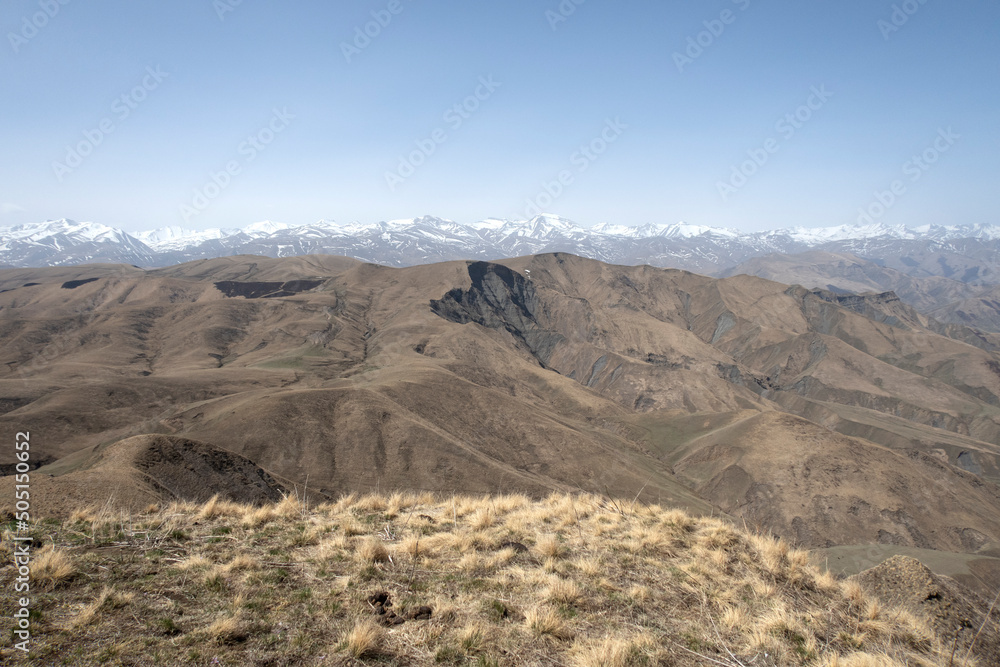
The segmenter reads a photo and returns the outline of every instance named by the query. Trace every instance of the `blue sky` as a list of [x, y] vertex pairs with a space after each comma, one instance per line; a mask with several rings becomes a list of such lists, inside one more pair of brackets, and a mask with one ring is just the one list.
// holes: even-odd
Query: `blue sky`
[[432, 215], [468, 222], [488, 217], [521, 217], [537, 208], [589, 225], [685, 222], [750, 230], [797, 225], [822, 226], [856, 222], [862, 209], [874, 220], [895, 224], [1000, 223], [997, 156], [1000, 145], [1000, 5], [991, 0], [818, 0], [780, 3], [751, 0], [678, 1], [526, 0], [443, 2], [412, 0], [266, 2], [262, 0], [101, 0], [8, 0], [0, 10], [0, 226], [67, 217], [137, 230], [173, 224], [194, 228], [238, 226], [266, 218], [298, 225], [324, 218], [344, 223]]

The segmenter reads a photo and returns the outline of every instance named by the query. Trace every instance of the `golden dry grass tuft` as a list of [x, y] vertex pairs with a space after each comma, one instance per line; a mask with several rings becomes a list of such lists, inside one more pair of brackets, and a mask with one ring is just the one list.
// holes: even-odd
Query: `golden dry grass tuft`
[[206, 628], [206, 633], [211, 641], [221, 644], [227, 644], [242, 641], [247, 632], [240, 614], [238, 612], [218, 619]]
[[50, 544], [45, 546], [34, 555], [31, 564], [31, 578], [44, 588], [52, 588], [70, 579], [76, 573], [76, 568], [71, 557], [63, 550], [57, 548]]
[[344, 650], [354, 658], [359, 659], [377, 654], [383, 645], [386, 634], [385, 630], [377, 625], [372, 621], [367, 619], [358, 622], [348, 631], [344, 639]]
[[244, 508], [242, 515], [242, 526], [248, 528], [255, 528], [260, 527], [275, 519], [276, 514], [274, 506], [265, 505], [258, 507], [249, 506]]
[[539, 636], [550, 636], [559, 640], [567, 640], [573, 638], [573, 632], [556, 610], [549, 608], [536, 607], [529, 610], [525, 616], [525, 623], [532, 632]]
[[580, 585], [571, 579], [557, 578], [546, 587], [542, 593], [543, 598], [550, 602], [567, 605], [574, 605], [578, 603], [584, 595]]
[[630, 667], [643, 664], [648, 664], [653, 642], [647, 637], [632, 638], [628, 637], [612, 637], [597, 641], [578, 643], [570, 650], [571, 660], [570, 664], [576, 667]]
[[557, 537], [553, 535], [544, 535], [536, 542], [536, 551], [543, 559], [555, 559], [562, 555], [564, 550]]
[[368, 537], [359, 545], [355, 553], [358, 559], [365, 563], [384, 563], [390, 560], [389, 553], [384, 543], [377, 538], [372, 537]]

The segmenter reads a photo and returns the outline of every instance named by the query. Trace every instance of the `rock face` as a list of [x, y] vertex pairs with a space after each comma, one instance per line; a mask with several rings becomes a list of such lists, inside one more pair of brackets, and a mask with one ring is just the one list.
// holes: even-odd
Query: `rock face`
[[500, 264], [484, 262], [471, 262], [468, 267], [468, 273], [472, 283], [469, 289], [453, 289], [441, 299], [431, 301], [431, 309], [440, 316], [450, 321], [462, 324], [473, 322], [492, 329], [504, 329], [523, 342], [543, 367], [547, 366], [555, 348], [564, 338], [561, 334], [544, 328], [539, 320], [545, 320], [544, 310], [533, 283], [522, 275]]
[[964, 664], [966, 655], [970, 653], [977, 658], [979, 665], [1000, 666], [1000, 624], [997, 608], [991, 608], [991, 603], [952, 579], [935, 574], [915, 559], [904, 556], [894, 556], [879, 565], [855, 576], [856, 580], [869, 591], [887, 603], [901, 607], [926, 620], [944, 641], [955, 647], [955, 665]]

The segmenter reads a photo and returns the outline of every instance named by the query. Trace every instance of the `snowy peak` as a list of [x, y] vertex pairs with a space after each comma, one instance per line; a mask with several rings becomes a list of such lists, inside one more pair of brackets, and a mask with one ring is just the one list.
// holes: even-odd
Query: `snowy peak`
[[125, 234], [120, 230], [100, 224], [91, 222], [78, 222], [67, 219], [45, 221], [41, 223], [33, 223], [7, 228], [0, 228], [0, 238], [39, 242], [43, 242], [47, 239], [61, 237], [79, 242], [93, 242], [110, 243], [120, 241]]
[[133, 233], [132, 235], [154, 250], [163, 252], [182, 249], [189, 246], [196, 245], [209, 241], [223, 238], [233, 232], [216, 228], [198, 231], [190, 230], [175, 226], [171, 226], [152, 230]]
[[886, 238], [899, 239], [912, 239], [918, 236], [916, 232], [902, 225], [886, 225], [882, 223], [875, 223], [866, 225], [846, 225], [822, 228], [810, 228], [798, 227], [785, 230], [778, 230], [772, 233], [778, 235], [786, 235], [797, 241], [805, 243], [819, 243], [860, 239]]
[[509, 236], [521, 236], [540, 240], [557, 236], [565, 236], [579, 234], [586, 234], [585, 230], [569, 220], [558, 216], [547, 214], [542, 214], [525, 221], [508, 221], [499, 231]]
[[21, 267], [77, 264], [91, 262], [109, 262], [135, 264], [150, 264], [153, 260], [153, 254], [150, 248], [141, 241], [121, 230], [97, 223], [61, 219], [4, 228], [0, 228], [0, 264]]
[[681, 222], [660, 228], [660, 231], [655, 235], [667, 238], [681, 238], [688, 239], [703, 236], [714, 236], [732, 238], [736, 238], [740, 236], [740, 232], [734, 230], [698, 225], [693, 225]]
[[241, 229], [242, 233], [253, 238], [265, 237], [284, 230], [289, 229], [290, 225], [275, 222], [268, 220], [253, 223]]
[[[124, 262], [145, 266], [163, 266], [190, 260], [238, 254], [257, 254], [277, 257], [315, 253], [346, 255], [371, 262], [400, 266], [457, 259], [491, 259], [548, 252], [567, 252], [612, 263], [677, 267], [701, 273], [717, 273], [755, 256], [819, 249], [881, 258], [900, 257], [904, 243], [911, 249], [923, 244], [925, 252], [938, 252], [963, 239], [1000, 245], [1000, 227], [986, 224], [932, 225], [916, 228], [878, 223], [817, 228], [797, 227], [749, 232], [680, 222], [666, 224], [653, 222], [632, 226], [604, 223], [588, 228], [555, 214], [542, 214], [526, 220], [492, 218], [466, 223], [430, 216], [376, 222], [339, 224], [325, 219], [297, 226], [265, 219], [236, 229], [189, 230], [177, 226], [130, 233], [95, 222], [76, 222], [67, 218], [0, 229], [0, 265], [33, 266], [104, 261]], [[984, 276], [965, 267], [960, 275]], [[938, 271], [919, 258], [924, 271]]]

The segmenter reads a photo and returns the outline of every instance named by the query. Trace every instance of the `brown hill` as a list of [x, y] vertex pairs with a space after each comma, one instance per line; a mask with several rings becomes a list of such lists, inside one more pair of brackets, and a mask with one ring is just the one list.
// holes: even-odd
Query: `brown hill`
[[398, 270], [318, 255], [280, 260], [246, 257], [202, 261], [149, 272], [105, 267], [0, 271], [0, 389], [1, 423], [12, 429], [32, 428], [33, 456], [61, 458], [133, 435], [161, 432], [196, 439], [240, 455], [292, 482], [329, 495], [351, 490], [424, 489], [447, 493], [577, 489], [684, 506], [701, 514], [721, 509], [810, 546], [882, 542], [963, 552], [984, 549], [1000, 540], [1000, 362], [991, 339], [964, 341], [936, 332], [910, 308], [875, 297], [842, 298], [743, 275], [721, 280], [651, 267], [619, 267], [558, 253], [490, 263], [461, 261]]
[[942, 321], [959, 323], [991, 331], [1000, 331], [1000, 287], [994, 286], [983, 290], [972, 296], [962, 299], [955, 300], [937, 308], [929, 311], [930, 315]]
[[[78, 509], [108, 506], [134, 510], [166, 500], [207, 500], [215, 495], [231, 501], [258, 504], [280, 500], [288, 491], [270, 475], [248, 459], [203, 443], [172, 436], [148, 435], [128, 438], [105, 446], [87, 448], [34, 471], [30, 477], [31, 500], [35, 510], [51, 516], [66, 516]], [[0, 493], [7, 498], [14, 497], [14, 476], [0, 478]]]
[[819, 288], [844, 293], [884, 292], [893, 291], [906, 303], [922, 311], [927, 311], [958, 300], [971, 297], [981, 291], [981, 287], [939, 276], [915, 277], [848, 253], [816, 251], [789, 254], [773, 254], [752, 258], [723, 272], [723, 278], [742, 274], [751, 275], [787, 284], [797, 284], [809, 288]]
[[954, 325], [956, 331], [969, 327], [988, 332], [1000, 332], [1000, 305], [997, 301], [997, 289], [938, 275], [925, 275], [921, 277], [846, 253], [810, 251], [796, 254], [775, 254], [752, 258], [722, 272], [720, 276], [752, 275], [783, 283], [800, 285], [812, 289], [817, 288], [839, 293], [893, 292], [906, 304], [933, 318], [944, 325]]

